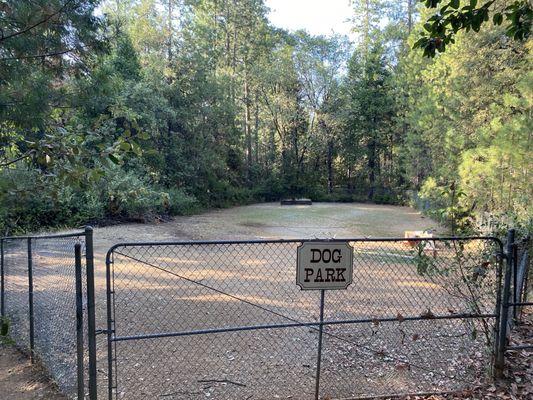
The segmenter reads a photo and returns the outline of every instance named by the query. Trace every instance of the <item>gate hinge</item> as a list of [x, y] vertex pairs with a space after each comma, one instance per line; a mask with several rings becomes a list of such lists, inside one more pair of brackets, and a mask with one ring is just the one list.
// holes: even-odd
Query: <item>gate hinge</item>
[[112, 330], [110, 331], [106, 329], [99, 329], [95, 331], [96, 336], [97, 335], [102, 334], [114, 333], [115, 331], [116, 330]]

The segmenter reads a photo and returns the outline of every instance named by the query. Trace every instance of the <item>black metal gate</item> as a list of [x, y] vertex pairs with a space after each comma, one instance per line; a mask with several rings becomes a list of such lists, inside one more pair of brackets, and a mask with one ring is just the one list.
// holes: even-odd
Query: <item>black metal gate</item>
[[467, 387], [489, 371], [504, 350], [498, 337], [500, 331], [502, 264], [503, 251], [501, 242], [495, 238], [472, 237], [467, 238], [393, 239], [342, 239], [354, 248], [353, 283], [347, 290], [321, 292], [300, 290], [295, 283], [296, 249], [305, 240], [175, 242], [171, 243], [126, 243], [113, 246], [107, 254], [107, 290], [108, 398], [143, 399], [149, 398], [192, 399], [355, 398], [359, 396], [448, 391]]

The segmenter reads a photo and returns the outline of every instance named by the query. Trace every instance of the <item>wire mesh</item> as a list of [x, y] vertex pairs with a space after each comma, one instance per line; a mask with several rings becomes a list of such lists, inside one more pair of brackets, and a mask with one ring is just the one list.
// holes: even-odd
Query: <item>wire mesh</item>
[[[74, 245], [79, 242], [83, 249], [85, 238], [84, 233], [78, 236], [60, 237], [31, 238], [31, 252], [33, 283], [34, 355], [42, 364], [61, 390], [70, 398], [75, 398], [77, 393], [76, 290]], [[30, 352], [30, 333], [28, 261], [28, 238], [4, 240], [5, 308], [10, 327], [9, 332], [10, 337], [22, 351]], [[82, 262], [82, 290], [85, 294], [85, 266]], [[83, 310], [85, 323], [86, 308], [84, 303]], [[86, 338], [86, 325], [84, 324], [83, 333]]]
[[[76, 347], [76, 308], [74, 244], [79, 243], [85, 243], [78, 238], [38, 239], [33, 240], [33, 275], [34, 295], [35, 351], [47, 367], [50, 373], [64, 393], [74, 396], [77, 390]], [[85, 294], [85, 275], [84, 263], [82, 263], [82, 289]], [[83, 307], [86, 322], [86, 303]], [[86, 336], [86, 329], [84, 325], [84, 336]]]
[[[112, 383], [115, 397], [122, 399], [168, 398], [265, 399], [277, 398], [308, 399], [313, 397], [316, 369], [318, 326], [308, 326], [262, 329], [267, 325], [318, 321], [320, 291], [301, 291], [295, 284], [296, 250], [302, 241], [121, 245], [113, 248], [109, 287], [112, 294], [113, 350], [112, 355], [115, 371]], [[487, 239], [406, 241], [399, 240], [350, 241], [354, 251], [354, 283], [346, 290], [325, 292], [325, 320], [329, 322], [352, 320], [350, 324], [326, 325], [324, 329], [321, 398], [337, 398], [360, 395], [379, 395], [461, 388], [478, 381], [490, 367], [500, 276], [499, 257], [500, 243]], [[248, 329], [229, 332], [211, 331], [237, 328]]]
[[10, 337], [21, 350], [29, 351], [30, 346], [29, 339], [29, 312], [28, 289], [28, 262], [27, 239], [4, 239], [4, 264], [5, 300], [5, 310], [9, 323], [9, 329]]

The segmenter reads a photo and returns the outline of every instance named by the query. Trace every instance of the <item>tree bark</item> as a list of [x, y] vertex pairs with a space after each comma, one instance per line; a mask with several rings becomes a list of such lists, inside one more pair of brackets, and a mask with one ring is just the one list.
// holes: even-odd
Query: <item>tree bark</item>
[[174, 0], [168, 0], [168, 34], [167, 51], [168, 61], [170, 62], [172, 58], [172, 11], [173, 13], [172, 5], [172, 1]]
[[251, 117], [250, 106], [249, 91], [248, 74], [246, 70], [246, 61], [243, 67], [245, 67], [244, 78], [244, 96], [245, 112], [244, 119], [245, 135], [247, 154], [247, 164], [248, 170], [249, 172], [252, 164], [252, 147], [251, 124]]
[[256, 164], [259, 164], [259, 95], [256, 89], [255, 93], [255, 97], [254, 102], [255, 102], [254, 115], [254, 143], [255, 151], [254, 155], [255, 157], [254, 159]]
[[328, 192], [330, 195], [333, 191], [333, 150], [334, 146], [333, 144], [333, 140], [330, 138], [328, 141], [327, 161], [328, 179]]
[[376, 170], [376, 144], [375, 139], [371, 138], [369, 142], [368, 147], [368, 157], [369, 179], [369, 184], [368, 199], [373, 201], [375, 192]]

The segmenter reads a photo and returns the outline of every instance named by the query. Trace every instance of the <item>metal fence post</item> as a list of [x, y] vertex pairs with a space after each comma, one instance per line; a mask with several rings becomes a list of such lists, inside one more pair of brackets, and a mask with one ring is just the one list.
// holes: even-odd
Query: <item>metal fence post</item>
[[515, 242], [515, 238], [513, 238], [513, 323], [516, 324], [518, 317], [518, 309], [519, 307], [515, 304], [521, 302], [522, 295], [522, 288], [518, 279], [519, 268], [518, 261], [518, 246]]
[[87, 280], [86, 284], [87, 290], [87, 307], [88, 329], [88, 353], [89, 363], [88, 367], [89, 379], [89, 400], [97, 400], [97, 390], [96, 347], [95, 307], [94, 264], [93, 235], [93, 229], [90, 227], [86, 227], [85, 232], [86, 256], [86, 270]]
[[528, 303], [528, 299], [529, 291], [528, 289], [529, 279], [530, 257], [533, 257], [533, 254], [530, 253], [531, 245], [531, 237], [526, 238], [526, 243], [524, 251], [522, 255], [524, 266], [523, 279], [521, 297], [521, 302]]
[[0, 316], [3, 318], [1, 319], [5, 318], [5, 281], [4, 258], [4, 240], [0, 238]]
[[77, 243], [74, 248], [75, 252], [75, 282], [76, 304], [76, 336], [77, 340], [76, 344], [77, 356], [77, 388], [78, 400], [83, 400], [85, 396], [84, 391], [84, 359], [83, 326], [83, 300], [82, 277], [81, 246], [81, 244]]
[[32, 239], [28, 237], [27, 241], [28, 271], [28, 290], [29, 324], [29, 330], [30, 352], [30, 362], [33, 363], [34, 361], [34, 315], [33, 292], [33, 270], [32, 247]]
[[315, 396], [315, 400], [319, 400], [320, 390], [321, 361], [322, 351], [322, 343], [324, 315], [324, 306], [325, 290], [322, 288], [320, 296], [320, 315], [319, 319], [320, 323], [319, 327], [318, 342], [317, 366], [316, 373]]
[[111, 276], [111, 266], [113, 262], [113, 254], [110, 250], [106, 256], [106, 288], [107, 310], [107, 351], [108, 373], [108, 398], [113, 399], [114, 380], [113, 373], [113, 332], [114, 334], [113, 325], [113, 319], [112, 310], [113, 312], [112, 304], [114, 292], [114, 285], [112, 285]]
[[495, 377], [500, 378], [503, 376], [504, 364], [504, 359], [506, 348], [507, 334], [509, 322], [509, 305], [512, 275], [513, 247], [515, 232], [513, 229], [508, 231], [506, 247], [506, 265], [501, 307], [499, 333], [498, 331], [498, 342], [494, 373]]
[[517, 282], [516, 247], [516, 242], [515, 244], [516, 237], [515, 230], [510, 228], [507, 234], [507, 239], [506, 248], [507, 256], [509, 259], [509, 264], [511, 267], [511, 293], [510, 291], [509, 296], [503, 304], [507, 304], [507, 308], [511, 307], [511, 317], [507, 323], [507, 330], [510, 330], [513, 325], [515, 321], [516, 304], [517, 302], [516, 298], [517, 286]]

